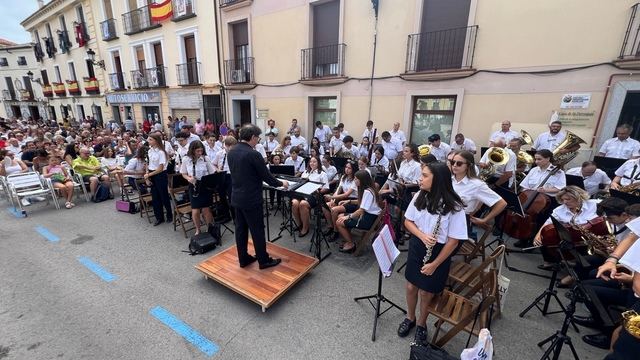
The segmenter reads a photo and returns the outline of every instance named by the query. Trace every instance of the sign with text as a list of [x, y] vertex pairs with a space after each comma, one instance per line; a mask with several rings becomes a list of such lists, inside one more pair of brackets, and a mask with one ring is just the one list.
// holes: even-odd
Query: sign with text
[[587, 109], [590, 103], [591, 95], [590, 93], [585, 93], [583, 94], [564, 94], [561, 101], [560, 108], [565, 109]]
[[110, 104], [117, 104], [140, 103], [160, 103], [161, 99], [160, 92], [140, 92], [136, 93], [115, 93], [106, 95], [107, 102]]

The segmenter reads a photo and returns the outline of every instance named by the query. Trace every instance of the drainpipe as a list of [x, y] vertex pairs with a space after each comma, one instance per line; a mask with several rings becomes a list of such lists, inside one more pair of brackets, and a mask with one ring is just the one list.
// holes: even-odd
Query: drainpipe
[[220, 84], [220, 99], [221, 113], [223, 117], [222, 121], [224, 122], [227, 120], [226, 105], [226, 100], [224, 83], [223, 79], [224, 77], [222, 65], [223, 58], [221, 54], [222, 45], [220, 41], [220, 29], [221, 29], [219, 16], [218, 11], [218, 1], [214, 1], [214, 12], [216, 40], [216, 53]]
[[601, 108], [594, 131], [591, 142], [590, 147], [593, 148], [602, 118], [604, 111], [604, 107], [608, 97], [613, 79], [616, 76], [623, 76], [625, 75], [630, 76], [638, 74], [630, 71], [629, 73], [615, 73], [610, 75], [606, 88], [605, 95], [602, 102]]

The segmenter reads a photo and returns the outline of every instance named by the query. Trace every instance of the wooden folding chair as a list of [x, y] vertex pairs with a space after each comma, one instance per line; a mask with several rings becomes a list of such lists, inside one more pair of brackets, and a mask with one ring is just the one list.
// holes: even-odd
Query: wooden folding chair
[[[152, 196], [150, 191], [145, 194], [140, 194], [139, 192], [138, 200], [140, 211], [140, 217], [146, 216], [149, 223], [152, 223], [152, 217], [156, 218], [155, 217], [152, 207]], [[136, 179], [136, 184], [139, 188], [145, 182], [144, 179]]]
[[486, 240], [491, 233], [490, 229], [489, 231], [485, 231], [481, 238], [476, 241], [464, 241], [463, 244], [456, 255], [463, 256], [464, 258], [464, 262], [469, 263], [476, 258], [479, 257], [484, 261], [486, 257], [485, 250], [486, 252]]
[[380, 213], [369, 230], [356, 229], [352, 229], [352, 235], [360, 236], [358, 240], [355, 243], [356, 248], [353, 255], [356, 256], [360, 256], [363, 252], [365, 248], [371, 244], [373, 240], [373, 236], [379, 231], [382, 226], [382, 221], [387, 209], [385, 206]]
[[173, 213], [173, 223], [174, 231], [176, 231], [178, 223], [181, 227], [185, 238], [188, 238], [187, 231], [195, 230], [194, 222], [191, 222], [191, 227], [188, 228], [184, 225], [187, 223], [183, 217], [186, 215], [191, 215], [191, 210], [192, 210], [190, 202], [177, 202], [177, 195], [180, 194], [184, 197], [188, 198], [188, 186], [182, 186], [175, 188], [170, 188], [169, 191], [173, 205], [174, 210]]

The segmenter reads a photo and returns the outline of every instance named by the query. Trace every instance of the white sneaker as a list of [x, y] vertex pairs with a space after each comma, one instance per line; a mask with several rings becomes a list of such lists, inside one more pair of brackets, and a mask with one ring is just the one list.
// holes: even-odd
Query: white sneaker
[[34, 196], [36, 197], [31, 197], [31, 201], [42, 202], [42, 201], [46, 201], [46, 198], [41, 196]]
[[31, 204], [28, 200], [23, 198], [22, 200], [21, 198], [21, 202], [22, 206], [30, 206]]

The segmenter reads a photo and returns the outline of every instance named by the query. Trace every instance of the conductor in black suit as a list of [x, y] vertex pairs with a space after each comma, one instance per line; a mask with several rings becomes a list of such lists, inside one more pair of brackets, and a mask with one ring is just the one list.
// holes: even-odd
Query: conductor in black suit
[[[268, 170], [261, 155], [253, 148], [259, 143], [261, 131], [256, 125], [248, 124], [242, 127], [239, 132], [240, 142], [229, 151], [227, 158], [232, 181], [231, 204], [235, 210], [236, 217], [235, 222], [235, 236], [240, 266], [244, 267], [258, 259], [259, 269], [265, 269], [279, 264], [282, 259], [275, 259], [270, 257], [266, 250], [266, 245], [264, 229], [263, 198], [263, 181], [272, 186], [288, 188], [288, 182], [276, 179]], [[249, 255], [247, 251], [248, 237], [248, 231], [251, 231], [256, 257]]]

